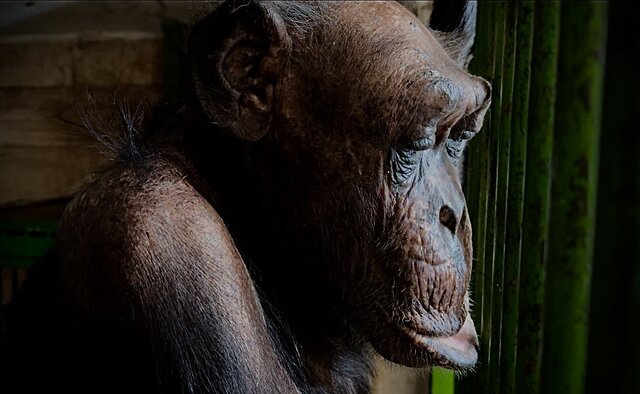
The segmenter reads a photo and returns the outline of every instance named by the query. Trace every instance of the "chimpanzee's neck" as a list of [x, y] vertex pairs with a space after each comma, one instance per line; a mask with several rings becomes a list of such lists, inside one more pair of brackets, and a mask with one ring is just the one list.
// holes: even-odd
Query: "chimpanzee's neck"
[[278, 174], [270, 173], [267, 180], [264, 172], [277, 171], [277, 163], [261, 172], [247, 164], [248, 146], [240, 142], [217, 134], [203, 142], [190, 144], [196, 161], [194, 166], [204, 178], [206, 186], [202, 192], [226, 223], [257, 287], [265, 313], [288, 358], [301, 364], [300, 377], [314, 389], [326, 388], [328, 392], [367, 392], [372, 373], [370, 357], [365, 341], [352, 329], [337, 298], [332, 294], [327, 272], [323, 272], [318, 236], [300, 231], [291, 231], [283, 221], [288, 201], [277, 194], [283, 192], [282, 185], [277, 184]]

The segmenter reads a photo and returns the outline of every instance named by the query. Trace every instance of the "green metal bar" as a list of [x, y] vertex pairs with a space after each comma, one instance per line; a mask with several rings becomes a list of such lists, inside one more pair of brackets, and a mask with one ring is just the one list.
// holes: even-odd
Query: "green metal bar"
[[507, 212], [507, 203], [509, 174], [513, 93], [516, 47], [517, 11], [516, 4], [508, 1], [505, 5], [505, 26], [503, 56], [501, 99], [499, 111], [501, 115], [499, 129], [494, 131], [498, 136], [498, 142], [497, 177], [495, 207], [496, 211], [494, 257], [494, 270], [492, 292], [492, 311], [490, 361], [489, 368], [489, 393], [495, 393], [499, 391], [500, 381], [500, 366], [503, 296], [505, 247]]
[[480, 341], [480, 364], [479, 375], [482, 392], [490, 394], [490, 374], [492, 339], [492, 313], [496, 233], [496, 206], [499, 162], [500, 154], [500, 143], [499, 126], [501, 122], [502, 82], [502, 75], [506, 22], [506, 2], [494, 2], [493, 20], [495, 31], [494, 41], [495, 59], [492, 82], [493, 86], [493, 106], [491, 110], [491, 116], [490, 131], [488, 135], [490, 142], [489, 179], [487, 192], [488, 204], [486, 224], [486, 234], [484, 255], [485, 261], [485, 267], [483, 295], [482, 323]]
[[455, 388], [455, 377], [453, 371], [448, 370], [440, 368], [433, 368], [431, 376], [431, 394], [454, 394]]
[[[469, 143], [466, 167], [467, 174], [466, 195], [470, 199], [469, 213], [473, 228], [474, 259], [471, 283], [471, 296], [474, 302], [471, 312], [476, 326], [480, 332], [483, 325], [483, 306], [484, 302], [485, 250], [487, 212], [488, 208], [489, 167], [491, 120], [491, 115], [489, 111], [485, 118], [483, 130], [474, 140]], [[491, 80], [494, 67], [494, 45], [493, 4], [489, 2], [478, 2], [477, 25], [473, 60], [470, 66], [470, 71], [475, 74]], [[476, 393], [478, 388], [480, 375], [476, 373], [456, 382], [456, 389], [458, 393]]]
[[26, 234], [31, 234], [39, 236], [42, 235], [50, 236], [54, 235], [57, 227], [57, 222], [49, 220], [22, 220], [8, 219], [6, 220], [0, 220], [0, 234], [10, 232], [18, 232]]
[[53, 238], [38, 238], [14, 236], [10, 237], [0, 236], [0, 266], [20, 268], [27, 268], [34, 261], [38, 259], [46, 253], [53, 246], [55, 242]]
[[38, 221], [2, 220], [0, 223], [0, 267], [26, 268], [43, 255], [52, 247], [55, 241], [55, 232], [57, 223], [52, 221]]
[[[473, 57], [469, 67], [469, 73], [487, 78], [492, 73], [493, 65], [493, 59], [489, 55], [493, 45], [492, 39], [493, 33], [493, 28], [491, 21], [490, 6], [485, 2], [478, 2], [477, 8], [476, 33], [472, 52]], [[485, 172], [482, 166], [487, 160], [487, 151], [483, 149], [480, 143], [483, 134], [481, 134], [469, 143], [467, 150], [467, 159], [465, 162], [465, 195], [467, 199], [467, 210], [474, 225], [479, 215], [480, 203], [481, 198], [480, 193], [480, 186]], [[473, 231], [473, 245], [477, 245], [477, 232]], [[487, 129], [488, 120], [485, 120], [483, 129]], [[478, 303], [477, 298], [474, 302]]]
[[509, 171], [509, 180], [507, 222], [505, 247], [503, 306], [500, 364], [501, 383], [499, 393], [510, 394], [517, 392], [515, 382], [516, 367], [519, 295], [520, 264], [522, 245], [522, 236], [527, 132], [528, 128], [529, 95], [531, 64], [534, 8], [533, 1], [517, 2], [517, 31], [516, 35], [517, 47], [513, 93], [513, 108], [511, 128], [511, 149]]
[[[605, 82], [602, 124], [606, 126], [600, 146], [600, 158], [597, 218], [592, 278], [591, 295], [586, 393], [639, 393], [640, 389], [637, 373], [640, 368], [640, 343], [637, 339], [637, 324], [633, 323], [640, 314], [640, 215], [640, 161], [637, 156], [640, 139], [637, 124], [629, 120], [635, 119], [640, 111], [640, 100], [634, 87], [640, 86], [640, 58], [631, 54], [640, 54], [640, 46], [637, 41], [628, 41], [637, 31], [636, 22], [637, 16], [629, 2], [610, 2], [609, 7], [609, 24], [607, 37]], [[603, 360], [625, 360], [622, 362], [603, 362]]]
[[[477, 327], [482, 327], [482, 314], [476, 312], [481, 312], [483, 302], [484, 252], [484, 234], [486, 230], [485, 222], [487, 205], [486, 192], [489, 153], [488, 148], [488, 132], [490, 120], [490, 112], [486, 116], [484, 129], [478, 137], [469, 143], [468, 154], [469, 160], [465, 169], [470, 175], [468, 189], [476, 203], [471, 205], [469, 212], [473, 226], [473, 242], [475, 254], [477, 258], [474, 262], [472, 284], [473, 296], [475, 307], [472, 312]], [[493, 55], [491, 51], [493, 47], [493, 27], [491, 23], [492, 6], [486, 2], [479, 2], [478, 7], [478, 17], [476, 39], [474, 50], [474, 57], [470, 69], [472, 73], [489, 78], [493, 71]]]
[[527, 149], [523, 233], [519, 305], [518, 345], [516, 375], [519, 393], [535, 394], [540, 392], [543, 324], [544, 290], [547, 242], [548, 236], [551, 175], [551, 159], [553, 147], [553, 133], [555, 113], [555, 91], [557, 76], [557, 63], [560, 21], [560, 4], [556, 2], [535, 2], [534, 35], [532, 53], [530, 96], [527, 143]]
[[562, 31], [560, 41], [558, 80], [563, 82], [558, 84], [554, 159], [556, 167], [553, 185], [551, 210], [553, 223], [550, 227], [548, 273], [545, 312], [546, 316], [542, 383], [544, 393], [578, 394], [584, 392], [591, 270], [595, 224], [599, 140], [600, 136], [604, 67], [604, 53], [606, 45], [607, 2], [568, 2], [562, 4]]
[[[483, 325], [485, 261], [486, 228], [488, 204], [489, 167], [491, 120], [491, 113], [489, 112], [486, 117], [484, 130], [475, 141], [470, 142], [469, 155], [476, 157], [476, 176], [473, 181], [477, 184], [477, 206], [476, 211], [472, 213], [472, 219], [474, 232], [474, 247], [476, 259], [473, 272], [474, 278], [472, 285], [475, 308], [472, 311], [475, 323], [480, 333]], [[493, 24], [493, 4], [488, 2], [478, 2], [478, 28], [475, 41], [479, 44], [474, 53], [475, 58], [472, 64], [472, 72], [492, 80], [494, 65], [494, 38], [495, 30]]]

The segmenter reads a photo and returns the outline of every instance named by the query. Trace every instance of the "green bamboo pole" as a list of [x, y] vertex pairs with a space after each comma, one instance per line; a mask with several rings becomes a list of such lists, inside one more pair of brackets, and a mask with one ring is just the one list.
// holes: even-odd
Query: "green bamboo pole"
[[[470, 143], [469, 150], [469, 157], [475, 157], [477, 161], [473, 162], [476, 168], [475, 175], [473, 181], [476, 185], [477, 206], [475, 212], [471, 212], [474, 240], [474, 248], [476, 259], [473, 272], [474, 278], [472, 286], [474, 291], [473, 296], [475, 306], [472, 311], [475, 323], [480, 333], [483, 326], [483, 319], [484, 291], [486, 226], [488, 203], [489, 166], [491, 113], [487, 112], [484, 129], [475, 140]], [[492, 80], [494, 65], [494, 46], [493, 3], [487, 2], [478, 2], [477, 22], [476, 47], [474, 51], [474, 59], [471, 64], [471, 71], [476, 74]]]
[[[465, 186], [465, 194], [467, 198], [469, 215], [473, 229], [473, 237], [474, 255], [478, 253], [480, 240], [484, 230], [480, 222], [481, 210], [484, 198], [481, 194], [481, 185], [486, 182], [486, 167], [488, 152], [485, 148], [486, 132], [482, 133], [468, 144], [467, 153], [467, 160], [465, 164], [466, 179]], [[474, 57], [470, 65], [470, 73], [482, 76], [487, 76], [491, 68], [491, 60], [487, 54], [492, 44], [490, 40], [490, 31], [489, 8], [486, 2], [479, 2], [477, 12], [476, 36], [473, 51]], [[472, 309], [472, 315], [477, 326], [481, 324], [481, 314], [475, 314], [478, 310], [482, 311], [482, 287], [477, 284], [483, 276], [483, 259], [476, 259], [473, 265], [472, 278], [470, 286], [473, 300], [476, 307]], [[484, 130], [488, 122], [488, 118], [485, 122]]]
[[[489, 171], [491, 136], [491, 112], [487, 112], [484, 130], [479, 136], [477, 141], [472, 142], [473, 152], [478, 158], [478, 170], [477, 174], [478, 188], [478, 202], [476, 215], [471, 217], [476, 217], [474, 230], [476, 235], [475, 252], [476, 257], [474, 289], [475, 311], [474, 321], [480, 333], [483, 325], [484, 295], [484, 282], [486, 269], [485, 258], [487, 227], [488, 196], [489, 182]], [[472, 64], [474, 67], [472, 71], [491, 80], [494, 72], [494, 41], [495, 31], [493, 23], [493, 3], [482, 2], [478, 4], [478, 31], [475, 38], [483, 44], [476, 52], [477, 57]]]
[[[470, 198], [469, 213], [473, 228], [474, 260], [471, 283], [471, 296], [473, 300], [472, 316], [480, 336], [483, 323], [483, 314], [484, 294], [486, 226], [488, 205], [489, 169], [491, 112], [487, 112], [482, 132], [468, 144], [468, 160], [466, 164], [467, 178], [466, 192]], [[489, 2], [479, 2], [477, 6], [477, 25], [473, 60], [470, 66], [471, 73], [492, 80], [494, 65], [494, 38], [493, 4]], [[479, 375], [476, 373], [456, 382], [456, 392], [461, 393], [476, 393], [480, 384]]]
[[[625, 65], [616, 61], [616, 46], [624, 47], [625, 56], [622, 61], [627, 62], [627, 44], [623, 41], [629, 36], [617, 37], [622, 42], [618, 43], [612, 41], [616, 28], [612, 26], [607, 47], [607, 70], [605, 78], [605, 102], [603, 110], [603, 121], [607, 126], [607, 138], [603, 138], [600, 147], [600, 157], [597, 224], [592, 274], [589, 337], [589, 349], [587, 371], [587, 393], [601, 393], [605, 392], [624, 393], [623, 380], [617, 377], [627, 376], [627, 363], [603, 363], [602, 360], [615, 360], [629, 357], [629, 333], [635, 336], [635, 327], [630, 327], [625, 318], [628, 299], [633, 288], [630, 284], [629, 262], [633, 255], [629, 247], [635, 244], [634, 240], [635, 232], [629, 231], [633, 225], [629, 214], [631, 206], [629, 189], [632, 164], [626, 157], [636, 160], [637, 144], [628, 138], [634, 134], [633, 126], [625, 127], [624, 123], [636, 115], [625, 116], [624, 111], [628, 109], [623, 100], [624, 95], [633, 80], [629, 74], [637, 74], [637, 67], [627, 71]], [[611, 335], [611, 327], [616, 327], [616, 335]], [[612, 5], [610, 11], [611, 15], [616, 8]], [[613, 92], [609, 91], [613, 88], [618, 88]], [[633, 113], [639, 109], [632, 108]], [[615, 229], [626, 230], [621, 232]]]
[[509, 181], [505, 261], [503, 301], [502, 334], [500, 360], [501, 382], [499, 392], [506, 394], [516, 393], [515, 379], [516, 367], [519, 295], [519, 283], [522, 240], [523, 211], [525, 179], [526, 143], [528, 126], [529, 94], [533, 30], [534, 5], [532, 1], [517, 2], [517, 45], [513, 91], [513, 108], [511, 130], [511, 149], [509, 171]]
[[562, 83], [558, 84], [554, 158], [556, 167], [552, 196], [548, 270], [545, 312], [546, 316], [542, 384], [544, 393], [583, 393], [584, 389], [591, 266], [593, 247], [597, 187], [598, 151], [600, 131], [604, 68], [604, 50], [606, 46], [607, 3], [602, 2], [572, 2], [562, 4], [562, 31], [560, 43], [558, 78]]
[[494, 257], [494, 271], [492, 291], [492, 306], [491, 341], [489, 371], [489, 393], [495, 393], [499, 391], [500, 381], [500, 365], [503, 298], [504, 266], [507, 211], [507, 204], [509, 173], [512, 111], [513, 105], [513, 89], [516, 51], [517, 11], [516, 3], [511, 2], [505, 2], [505, 25], [502, 74], [501, 99], [499, 111], [501, 115], [498, 127], [494, 132], [498, 137], [498, 160], [495, 207], [496, 211]]
[[[637, 156], [640, 139], [634, 119], [640, 111], [640, 100], [632, 87], [640, 87], [640, 59], [636, 55], [640, 53], [640, 44], [627, 40], [636, 33], [636, 15], [632, 10], [633, 5], [627, 2], [611, 2], [608, 12], [610, 22], [607, 36], [605, 86], [602, 124], [606, 126], [600, 146], [600, 159], [597, 218], [591, 290], [589, 341], [586, 393], [640, 393], [640, 383], [637, 378], [637, 372], [640, 368], [640, 343], [637, 339], [637, 325], [632, 324], [640, 314], [640, 238], [640, 161]], [[603, 362], [603, 360], [624, 360], [624, 362]]]
[[519, 303], [518, 346], [516, 376], [519, 393], [535, 394], [540, 392], [543, 322], [544, 292], [546, 256], [549, 222], [549, 208], [551, 177], [551, 158], [553, 146], [553, 133], [555, 110], [555, 95], [560, 18], [560, 6], [558, 2], [537, 2], [535, 6], [534, 27], [534, 35], [532, 53], [530, 96], [527, 143], [527, 150], [523, 234]]
[[485, 188], [481, 191], [486, 199], [487, 203], [484, 226], [485, 227], [483, 256], [484, 262], [482, 321], [480, 328], [480, 346], [479, 369], [475, 385], [480, 388], [482, 393], [490, 394], [490, 372], [491, 359], [493, 287], [496, 233], [496, 206], [499, 160], [500, 139], [499, 128], [501, 118], [502, 74], [504, 40], [506, 19], [505, 14], [506, 3], [502, 2], [491, 2], [492, 11], [491, 15], [494, 32], [493, 37], [493, 69], [490, 76], [493, 86], [493, 102], [491, 110], [491, 119], [487, 135], [488, 160], [487, 165], [488, 169]]
[[488, 135], [489, 143], [489, 157], [486, 196], [487, 196], [486, 229], [484, 251], [484, 280], [483, 287], [482, 324], [480, 331], [479, 381], [478, 385], [484, 394], [490, 394], [491, 347], [493, 292], [493, 287], [496, 235], [496, 205], [498, 178], [500, 139], [498, 128], [501, 118], [502, 72], [505, 24], [505, 10], [506, 6], [504, 2], [494, 2], [493, 7], [493, 16], [495, 33], [494, 38], [494, 51], [493, 88], [493, 102], [491, 110], [491, 121]]
[[492, 19], [494, 24], [495, 33], [494, 40], [495, 55], [493, 75], [493, 102], [491, 112], [491, 121], [488, 135], [490, 142], [489, 170], [487, 195], [488, 201], [488, 207], [486, 215], [486, 234], [484, 256], [484, 264], [485, 268], [483, 288], [483, 295], [482, 324], [480, 336], [480, 362], [479, 375], [480, 381], [479, 385], [484, 393], [490, 394], [490, 377], [492, 330], [492, 314], [496, 229], [496, 203], [500, 150], [499, 126], [501, 122], [502, 73], [505, 37], [506, 13], [506, 2], [499, 1], [493, 3], [494, 10]]
[[431, 389], [430, 394], [454, 394], [455, 390], [455, 377], [453, 371], [441, 368], [433, 368], [431, 374]]

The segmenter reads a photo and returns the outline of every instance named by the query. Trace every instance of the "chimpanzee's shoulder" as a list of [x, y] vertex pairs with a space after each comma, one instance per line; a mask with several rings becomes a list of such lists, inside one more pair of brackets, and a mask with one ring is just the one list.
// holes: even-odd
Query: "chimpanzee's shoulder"
[[192, 184], [192, 175], [181, 164], [163, 157], [146, 159], [144, 166], [140, 167], [129, 164], [117, 164], [98, 175], [80, 190], [66, 208], [58, 228], [59, 249], [66, 266], [77, 264], [85, 265], [88, 261], [121, 264], [133, 264], [150, 257], [141, 255], [151, 251], [164, 260], [182, 260], [185, 253], [190, 253], [193, 260], [206, 259], [222, 251], [236, 250], [233, 241], [222, 220], [213, 207]]
[[116, 163], [95, 175], [78, 191], [66, 208], [61, 221], [61, 227], [70, 219], [76, 220], [89, 221], [96, 225], [105, 219], [111, 222], [119, 222], [123, 220], [130, 224], [131, 215], [138, 218], [150, 210], [185, 198], [192, 199], [199, 199], [199, 193], [191, 186], [189, 177], [183, 166], [159, 156], [147, 158], [141, 165], [126, 163]]

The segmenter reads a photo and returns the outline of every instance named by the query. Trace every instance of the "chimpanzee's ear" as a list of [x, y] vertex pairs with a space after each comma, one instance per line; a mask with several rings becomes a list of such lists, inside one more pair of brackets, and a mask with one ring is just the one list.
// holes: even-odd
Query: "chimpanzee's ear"
[[190, 33], [188, 43], [188, 57], [190, 62], [195, 94], [201, 108], [211, 123], [218, 125], [243, 140], [256, 141], [263, 137], [268, 130], [274, 104], [274, 89], [278, 81], [282, 76], [291, 51], [291, 41], [281, 17], [260, 3], [252, 1], [237, 1], [228, 0], [217, 9], [197, 23]]
[[477, 2], [466, 0], [435, 0], [433, 3], [433, 8], [429, 23], [429, 27], [434, 30], [440, 43], [455, 63], [466, 69], [471, 59], [471, 50], [474, 42], [475, 36], [477, 9]]

